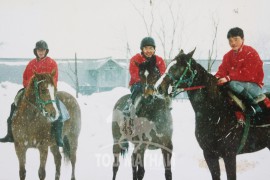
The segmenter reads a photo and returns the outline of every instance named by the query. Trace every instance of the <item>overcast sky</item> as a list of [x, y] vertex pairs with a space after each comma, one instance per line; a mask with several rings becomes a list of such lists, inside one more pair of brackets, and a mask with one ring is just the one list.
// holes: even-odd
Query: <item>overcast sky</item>
[[[130, 0], [0, 0], [0, 57], [25, 57], [29, 58], [33, 57], [32, 49], [34, 48], [35, 42], [41, 39], [47, 41], [50, 49], [50, 56], [54, 58], [73, 58], [76, 51], [79, 58], [99, 58], [111, 56], [115, 58], [126, 58], [126, 44], [130, 44], [131, 54], [139, 52], [139, 46], [141, 39], [147, 35], [145, 27], [141, 18], [135, 9]], [[226, 34], [229, 29], [236, 26], [243, 28], [245, 33], [245, 43], [254, 47], [259, 53], [263, 59], [270, 59], [270, 22], [269, 24], [270, 13], [269, 9], [270, 5], [270, 0], [177, 0], [181, 12], [182, 38], [180, 47], [187, 51], [191, 51], [195, 46], [197, 49], [195, 55], [196, 58], [206, 58], [211, 45], [213, 34], [213, 17], [219, 22], [217, 39], [218, 57], [221, 58], [229, 49]], [[152, 0], [155, 7], [155, 13], [162, 17], [170, 17], [163, 0]], [[150, 0], [136, 0], [137, 6], [140, 10], [150, 7]], [[157, 36], [154, 32], [153, 35], [157, 42], [157, 53], [162, 55], [160, 42], [158, 40]], [[155, 22], [160, 21], [156, 17]]]

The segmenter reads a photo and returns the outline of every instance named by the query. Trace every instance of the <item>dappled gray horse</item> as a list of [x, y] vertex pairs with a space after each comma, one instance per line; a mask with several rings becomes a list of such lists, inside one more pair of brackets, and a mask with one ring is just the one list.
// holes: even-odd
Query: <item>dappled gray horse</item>
[[120, 154], [125, 155], [128, 149], [129, 142], [133, 143], [135, 147], [132, 156], [132, 160], [133, 180], [142, 180], [145, 172], [144, 165], [144, 154], [146, 149], [156, 150], [157, 149], [161, 149], [163, 155], [165, 170], [165, 176], [166, 180], [172, 180], [171, 165], [171, 159], [173, 147], [172, 142], [172, 118], [169, 106], [169, 102], [165, 99], [154, 96], [153, 86], [159, 77], [160, 76], [156, 74], [157, 72], [147, 68], [143, 68], [143, 71], [148, 71], [148, 73], [139, 73], [145, 77], [141, 77], [144, 88], [144, 92], [140, 97], [139, 106], [138, 104], [139, 109], [132, 109], [129, 117], [123, 115], [122, 111], [130, 95], [129, 94], [122, 97], [118, 100], [113, 109], [112, 131], [114, 143], [113, 148], [114, 159], [113, 168], [113, 180], [115, 180], [119, 165], [119, 158]]

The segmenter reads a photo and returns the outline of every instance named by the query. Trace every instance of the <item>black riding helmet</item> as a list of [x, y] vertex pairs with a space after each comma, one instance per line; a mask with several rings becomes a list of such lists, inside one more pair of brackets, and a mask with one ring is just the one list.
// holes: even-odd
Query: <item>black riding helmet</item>
[[49, 51], [47, 43], [43, 40], [39, 40], [41, 41], [36, 42], [36, 45], [33, 51], [34, 51], [35, 56], [38, 57], [37, 53], [37, 49], [45, 49], [46, 50], [46, 54], [45, 55], [46, 57]]
[[151, 37], [147, 37], [143, 38], [140, 45], [140, 48], [142, 51], [143, 47], [147, 46], [151, 46], [155, 48], [156, 47], [154, 39]]

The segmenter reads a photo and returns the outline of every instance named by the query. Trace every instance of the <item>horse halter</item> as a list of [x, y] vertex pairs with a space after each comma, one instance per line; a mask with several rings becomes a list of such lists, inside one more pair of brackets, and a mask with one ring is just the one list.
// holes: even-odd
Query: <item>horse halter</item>
[[44, 100], [40, 98], [39, 89], [38, 85], [46, 80], [37, 81], [35, 78], [34, 80], [34, 91], [36, 100], [36, 104], [37, 104], [39, 110], [42, 111], [44, 110], [44, 108], [47, 104], [56, 103], [56, 100], [52, 100], [44, 101]]
[[[188, 63], [187, 64], [187, 65], [183, 73], [178, 80], [171, 74], [168, 71], [166, 74], [173, 82], [173, 89], [172, 91], [173, 97], [177, 96], [178, 94], [185, 90], [185, 88], [182, 88], [179, 92], [177, 89], [178, 86], [184, 83], [188, 83], [187, 84], [189, 88], [193, 83], [193, 81], [197, 73], [197, 70], [192, 70], [191, 67], [192, 59], [190, 58]], [[191, 72], [191, 76], [185, 79], [184, 78], [184, 77], [187, 73], [189, 71]]]

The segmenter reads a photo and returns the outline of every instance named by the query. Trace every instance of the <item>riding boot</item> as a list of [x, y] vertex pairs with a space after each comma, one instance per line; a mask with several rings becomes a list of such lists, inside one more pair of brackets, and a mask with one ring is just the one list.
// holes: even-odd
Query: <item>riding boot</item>
[[59, 118], [59, 119], [53, 122], [52, 125], [52, 134], [54, 137], [56, 141], [57, 146], [62, 147], [63, 147], [62, 131], [63, 127], [63, 121], [62, 123], [61, 118]]
[[122, 111], [125, 116], [130, 116], [130, 113], [132, 105], [133, 105], [132, 100], [133, 99], [129, 98], [126, 103], [125, 107], [124, 107], [123, 111]]
[[262, 111], [262, 110], [255, 100], [254, 99], [247, 90], [244, 89], [239, 95], [241, 96], [246, 106], [246, 112], [244, 112], [251, 116], [253, 116], [257, 113], [261, 113]]
[[12, 126], [11, 128], [12, 123], [12, 119], [14, 112], [16, 109], [16, 107], [14, 103], [12, 103], [11, 108], [10, 114], [7, 120], [7, 135], [3, 138], [0, 139], [0, 142], [14, 142], [12, 131]]

